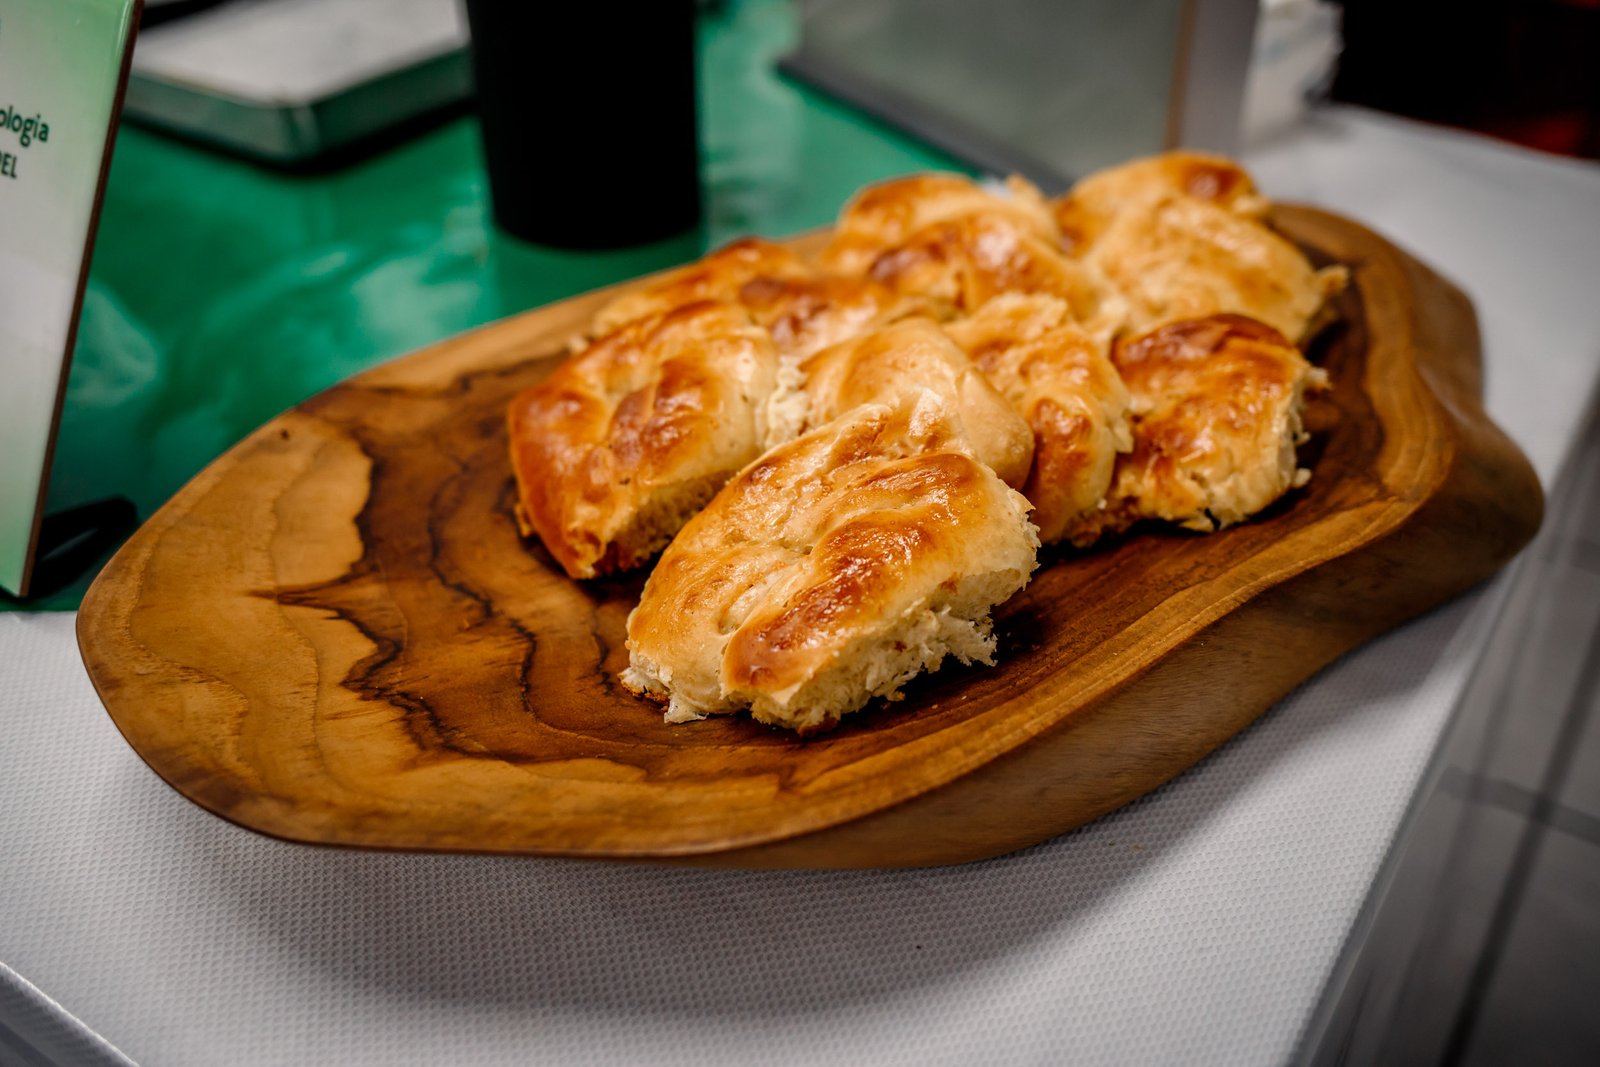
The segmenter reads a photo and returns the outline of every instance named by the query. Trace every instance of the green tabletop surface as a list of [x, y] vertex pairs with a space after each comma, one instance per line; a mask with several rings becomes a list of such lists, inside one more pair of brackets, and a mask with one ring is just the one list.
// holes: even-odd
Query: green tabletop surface
[[[476, 120], [464, 116], [347, 166], [311, 175], [272, 170], [129, 125], [118, 132], [48, 490], [47, 513], [118, 495], [132, 501], [141, 522], [217, 455], [275, 414], [367, 367], [493, 320], [688, 259], [742, 234], [784, 235], [826, 224], [857, 187], [889, 175], [927, 169], [965, 169], [959, 162], [775, 71], [777, 59], [796, 44], [796, 14], [783, 0], [729, 2], [701, 15], [698, 35], [705, 226], [697, 233], [645, 247], [603, 253], [558, 251], [521, 242], [493, 228]], [[72, 584], [12, 607], [75, 608], [109, 550]]]

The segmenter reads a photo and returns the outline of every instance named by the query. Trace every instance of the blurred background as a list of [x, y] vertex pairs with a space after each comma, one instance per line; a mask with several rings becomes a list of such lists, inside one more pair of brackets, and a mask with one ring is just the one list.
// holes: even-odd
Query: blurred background
[[1457, 4], [1425, 0], [1344, 0], [1342, 26], [1344, 45], [1331, 93], [1337, 99], [1428, 121], [1474, 130], [1543, 151], [1600, 160], [1600, 0], [1466, 0]]

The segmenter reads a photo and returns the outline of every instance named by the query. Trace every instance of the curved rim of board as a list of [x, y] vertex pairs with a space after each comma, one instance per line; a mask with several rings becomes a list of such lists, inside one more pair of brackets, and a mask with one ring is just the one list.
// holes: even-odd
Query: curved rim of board
[[[252, 696], [166, 652], [194, 639], [199, 627], [134, 619], [147, 601], [193, 597], [189, 619], [228, 627], [230, 589], [213, 602], [192, 591], [151, 587], [147, 570], [208, 495], [264, 453], [305, 466], [336, 444], [309, 431], [311, 400], [267, 423], [213, 462], [152, 516], [97, 577], [81, 608], [77, 628], [84, 662], [107, 710], [134, 750], [178, 792], [216, 815], [268, 835], [301, 842], [377, 848], [667, 860], [754, 866], [894, 866], [981, 858], [1045, 839], [1124, 804], [1192, 765], [1298, 683], [1345, 650], [1489, 576], [1533, 535], [1541, 508], [1538, 484], [1523, 456], [1482, 412], [1475, 317], [1465, 296], [1423, 265], [1360, 225], [1316, 209], [1280, 204], [1273, 223], [1294, 239], [1349, 265], [1366, 326], [1363, 388], [1385, 433], [1369, 476], [1384, 488], [1359, 507], [1336, 512], [1178, 591], [1064, 669], [1046, 656], [1017, 689], [938, 729], [808, 772], [803, 782], [742, 782], [754, 799], [733, 813], [715, 807], [717, 783], [706, 784], [707, 807], [658, 826], [620, 823], [603, 831], [563, 832], [559, 788], [514, 765], [481, 760], [482, 795], [460, 798], [433, 821], [409, 822], [404, 804], [322, 812], [299, 805], [293, 776], [264, 791], [237, 769], [253, 758], [248, 745], [276, 743], [270, 732], [243, 740], [227, 753], [202, 751], [188, 723], [247, 715]], [[1327, 577], [1328, 564], [1359, 555], [1377, 559], [1406, 536], [1421, 536], [1453, 563], [1449, 577], [1413, 582], [1393, 604], [1382, 594], [1334, 620], [1296, 664], [1230, 696], [1227, 707], [1194, 702], [1214, 722], [1164, 756], [1165, 765], [1135, 782], [1112, 782], [1088, 799], [1052, 777], [1051, 765], [1073, 765], [1067, 746], [1113, 743], [1093, 739], [1156, 678], [1174, 678], [1198, 635], [1272, 623], [1270, 612]], [[369, 370], [327, 392], [446, 390], [463, 375], [498, 372], [549, 350], [551, 338], [575, 335], [614, 287], [488, 326]], [[961, 824], [985, 793], [1021, 804], [1031, 791], [1047, 810], [1003, 831], [968, 833]], [[339, 689], [342, 672], [321, 664], [313, 673], [281, 678], [278, 704], [314, 703]], [[1433, 517], [1485, 508], [1481, 542], [1455, 544], [1433, 532]], [[1475, 482], [1485, 465], [1504, 469], [1521, 498], [1500, 507]], [[494, 805], [522, 788], [546, 790], [538, 811]], [[610, 772], [574, 766], [570, 788], [575, 797]], [[910, 840], [926, 818], [946, 820], [932, 840]], [[316, 508], [319, 489], [313, 485], [296, 495], [297, 508]], [[371, 711], [341, 692], [346, 717]], [[1131, 721], [1160, 722], [1147, 708], [1128, 712]], [[362, 555], [360, 542], [342, 548], [352, 560]], [[234, 655], [252, 654], [244, 634]], [[318, 774], [314, 753], [300, 763]], [[439, 798], [419, 795], [419, 811]], [[316, 625], [354, 625], [331, 617]], [[800, 744], [824, 747], [828, 736]]]

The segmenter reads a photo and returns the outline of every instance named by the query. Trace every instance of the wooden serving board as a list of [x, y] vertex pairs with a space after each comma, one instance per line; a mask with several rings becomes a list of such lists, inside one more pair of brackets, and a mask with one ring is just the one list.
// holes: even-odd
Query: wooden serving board
[[744, 866], [895, 866], [941, 864], [996, 855], [1049, 838], [1129, 802], [1192, 765], [1335, 656], [1489, 576], [1534, 534], [1543, 502], [1528, 462], [1481, 411], [1479, 335], [1468, 299], [1426, 267], [1360, 226], [1311, 208], [1280, 207], [1273, 220], [1318, 260], [1347, 263], [1354, 279], [1314, 354], [1335, 385], [1311, 410], [1313, 482], [1250, 523], [1209, 536], [1149, 531], [1088, 553], [1049, 552], [1029, 588], [997, 612], [998, 668], [948, 668], [911, 686], [904, 701], [868, 709], [828, 735], [803, 741], [736, 717], [672, 727], [615, 681], [627, 658], [623, 627], [643, 577], [578, 584], [516, 533], [502, 412], [513, 393], [545, 376], [606, 294], [590, 294], [498, 323], [361, 374], [271, 421], [216, 461], [151, 518], [100, 574], [83, 604], [78, 625], [83, 660], [110, 714], [136, 751], [181, 794], [225, 819], [287, 840], [379, 848], [669, 860]]

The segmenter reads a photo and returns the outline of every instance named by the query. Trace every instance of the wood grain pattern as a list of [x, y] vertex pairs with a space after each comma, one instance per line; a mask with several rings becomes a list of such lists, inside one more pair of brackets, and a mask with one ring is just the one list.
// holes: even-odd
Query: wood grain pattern
[[1528, 463], [1481, 411], [1477, 325], [1466, 298], [1427, 268], [1359, 226], [1313, 209], [1282, 207], [1274, 222], [1320, 259], [1348, 263], [1355, 279], [1317, 353], [1335, 385], [1311, 410], [1313, 483], [1250, 523], [1208, 537], [1149, 531], [1088, 553], [1053, 552], [1028, 589], [998, 612], [999, 668], [946, 669], [828, 735], [803, 742], [738, 718], [671, 727], [614, 681], [626, 661], [623, 625], [643, 578], [576, 583], [516, 532], [502, 420], [508, 398], [545, 374], [606, 294], [591, 294], [488, 327], [362, 374], [272, 421], [220, 458], [161, 509], [102, 571], [79, 613], [80, 646], [93, 683], [126, 739], [167, 782], [204, 808], [254, 830], [298, 841], [385, 848], [648, 859], [749, 866], [890, 866], [947, 863], [995, 855], [1051, 837], [1132, 800], [1191, 765], [1338, 654], [1489, 576], [1532, 536], [1541, 516], [1541, 491]]

